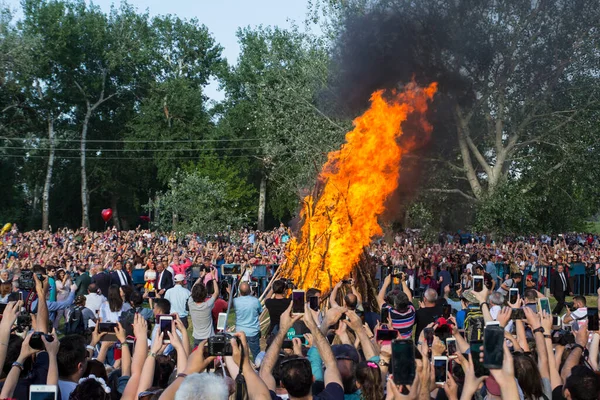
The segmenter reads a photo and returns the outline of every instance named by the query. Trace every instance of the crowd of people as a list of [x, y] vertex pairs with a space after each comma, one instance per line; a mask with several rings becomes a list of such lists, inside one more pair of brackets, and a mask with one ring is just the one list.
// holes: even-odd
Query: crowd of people
[[337, 283], [328, 294], [312, 287], [300, 292], [290, 280], [274, 278], [260, 293], [255, 280], [267, 270], [267, 281], [285, 260], [285, 247], [292, 234], [284, 225], [267, 232], [245, 230], [208, 236], [164, 234], [142, 230], [97, 232], [63, 229], [56, 232], [19, 232], [16, 226], [0, 239], [0, 305], [3, 313], [0, 323], [0, 399], [49, 399], [55, 397], [33, 397], [36, 390], [55, 390], [59, 399], [222, 399], [233, 398], [382, 400], [387, 399], [599, 399], [600, 388], [598, 308], [586, 305], [597, 300], [600, 245], [598, 236], [575, 234], [497, 240], [469, 234], [441, 235], [434, 244], [409, 231], [376, 240], [366, 250], [376, 268], [376, 297], [359, 292], [355, 275]]

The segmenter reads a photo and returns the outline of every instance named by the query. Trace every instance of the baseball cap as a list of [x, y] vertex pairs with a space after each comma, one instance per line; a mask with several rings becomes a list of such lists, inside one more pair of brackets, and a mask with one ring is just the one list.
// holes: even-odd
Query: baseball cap
[[176, 276], [175, 274], [174, 281], [177, 282], [181, 282], [185, 281], [185, 275], [181, 274], [177, 274]]
[[462, 297], [470, 303], [472, 303], [476, 304], [479, 302], [472, 291], [471, 290], [464, 292], [462, 295]]
[[333, 345], [331, 348], [336, 360], [350, 360], [358, 364], [359, 362], [359, 355], [357, 349], [352, 346], [348, 344], [340, 344], [338, 345]]

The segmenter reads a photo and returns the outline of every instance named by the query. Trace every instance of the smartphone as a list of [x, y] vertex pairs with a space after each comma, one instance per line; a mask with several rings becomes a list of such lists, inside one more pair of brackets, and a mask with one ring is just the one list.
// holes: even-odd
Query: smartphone
[[156, 298], [156, 292], [154, 291], [149, 291], [147, 297], [150, 298]]
[[397, 330], [393, 329], [378, 329], [375, 334], [376, 340], [377, 341], [391, 341], [397, 339], [399, 333]]
[[293, 314], [298, 315], [304, 314], [305, 306], [305, 292], [302, 290], [293, 290], [292, 297], [292, 312]]
[[473, 361], [475, 369], [475, 373], [476, 377], [486, 376], [490, 376], [490, 371], [483, 364], [480, 360], [480, 355], [481, 351], [480, 348], [483, 344], [483, 341], [470, 341], [470, 351]]
[[169, 315], [160, 315], [159, 318], [160, 330], [163, 334], [163, 343], [170, 343], [170, 340], [168, 335], [167, 332], [170, 332], [172, 329], [173, 320], [173, 316]]
[[29, 400], [57, 400], [57, 394], [58, 390], [57, 385], [31, 385], [29, 388]]
[[284, 349], [293, 349], [293, 341], [289, 339], [284, 339], [283, 343], [281, 348]]
[[394, 382], [397, 385], [411, 385], [415, 378], [416, 373], [415, 350], [413, 341], [408, 339], [393, 340], [391, 345], [392, 351], [392, 363], [391, 368], [393, 376]]
[[513, 308], [511, 311], [511, 319], [514, 320], [520, 320], [525, 319], [525, 314], [523, 309], [521, 308]]
[[548, 315], [552, 315], [552, 312], [551, 312], [549, 299], [544, 297], [545, 298], [542, 298], [538, 299], [538, 302], [539, 308], [537, 309], [543, 312], [545, 310]]
[[319, 310], [319, 297], [317, 296], [311, 296], [308, 298], [309, 302], [309, 306], [312, 310], [317, 311]]
[[110, 333], [114, 333], [114, 329], [119, 325], [116, 323], [114, 323], [102, 322], [98, 324], [98, 332], [101, 333], [105, 333], [103, 332]]
[[218, 316], [217, 324], [216, 329], [222, 331], [225, 329], [227, 317], [227, 313], [219, 313]]
[[452, 356], [456, 354], [456, 348], [457, 350], [456, 344], [456, 340], [453, 338], [447, 338], [446, 341], [447, 354], [448, 356]]
[[440, 385], [444, 385], [446, 382], [448, 366], [448, 358], [444, 356], [434, 356], [433, 359], [434, 370], [435, 380], [435, 384]]
[[444, 304], [443, 306], [442, 304], [442, 314], [443, 318], [447, 319], [450, 318], [451, 314], [452, 307], [448, 304]]
[[562, 318], [559, 316], [554, 315], [553, 317], [552, 315], [552, 328], [555, 329], [560, 329], [562, 325]]
[[424, 328], [423, 333], [424, 331], [424, 337], [427, 342], [428, 347], [431, 347], [433, 343], [434, 336], [434, 332], [433, 328], [427, 327], [429, 328]]
[[489, 369], [501, 369], [504, 356], [503, 350], [504, 340], [504, 329], [500, 327], [498, 323], [486, 323], [484, 331], [484, 359], [483, 366]]
[[222, 275], [241, 275], [241, 265], [239, 264], [222, 264], [221, 267], [221, 271]]
[[519, 292], [518, 288], [510, 288], [509, 291], [509, 303], [515, 304], [517, 302], [518, 298]]
[[473, 278], [473, 290], [476, 292], [481, 292], [483, 289], [484, 281], [484, 277], [480, 275], [474, 275]]
[[593, 331], [600, 331], [599, 322], [598, 310], [594, 308], [588, 308], [587, 318], [588, 322], [588, 323], [587, 327], [590, 332]]
[[3, 314], [7, 305], [6, 303], [0, 303], [0, 315], [4, 315]]
[[386, 325], [388, 324], [389, 316], [389, 308], [385, 307], [382, 307], [380, 313], [380, 320], [382, 325]]

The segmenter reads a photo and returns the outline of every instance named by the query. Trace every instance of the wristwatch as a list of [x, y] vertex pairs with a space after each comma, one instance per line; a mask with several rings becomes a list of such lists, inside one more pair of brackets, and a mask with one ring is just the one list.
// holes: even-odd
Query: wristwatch
[[389, 367], [389, 362], [385, 362], [384, 360], [380, 359], [378, 363], [379, 366], [382, 367]]

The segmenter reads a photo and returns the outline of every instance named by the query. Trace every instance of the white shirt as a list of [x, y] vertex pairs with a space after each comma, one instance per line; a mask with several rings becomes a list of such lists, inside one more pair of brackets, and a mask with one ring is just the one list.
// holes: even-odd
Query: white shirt
[[572, 324], [577, 323], [579, 329], [582, 325], [587, 323], [587, 313], [588, 315], [587, 307], [581, 307], [571, 313], [571, 318], [574, 320], [570, 323]]
[[120, 311], [115, 312], [111, 311], [108, 301], [107, 301], [102, 304], [100, 311], [100, 317], [102, 318], [102, 322], [108, 322], [115, 323], [119, 322], [119, 318], [122, 312], [128, 311], [131, 307], [129, 303], [124, 303]]
[[156, 288], [159, 290], [163, 289], [162, 288], [162, 283], [161, 283], [163, 272], [164, 274], [164, 269], [162, 272], [157, 274], [156, 283]]
[[85, 295], [86, 299], [85, 307], [91, 310], [95, 313], [99, 310], [100, 310], [102, 303], [106, 302], [107, 300], [104, 295], [100, 295], [96, 293], [91, 293], [87, 295]]
[[188, 316], [188, 312], [186, 310], [186, 305], [191, 293], [188, 289], [176, 283], [175, 286], [165, 292], [164, 298], [171, 303], [171, 312], [176, 312], [182, 319]]

